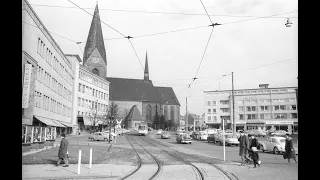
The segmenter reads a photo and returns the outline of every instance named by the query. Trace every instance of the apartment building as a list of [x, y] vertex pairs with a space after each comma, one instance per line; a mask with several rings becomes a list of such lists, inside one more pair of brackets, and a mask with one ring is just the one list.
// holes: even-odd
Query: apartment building
[[[262, 84], [256, 89], [244, 89], [234, 90], [234, 113], [236, 129], [264, 129], [264, 130], [272, 128], [293, 131], [298, 131], [298, 117], [296, 93], [297, 87], [290, 87], [268, 88], [268, 84]], [[205, 118], [206, 124], [210, 127], [221, 128], [221, 120], [223, 119], [227, 120], [229, 129], [232, 128], [233, 109], [232, 92], [231, 90], [224, 90], [222, 91], [204, 91], [205, 97]]]

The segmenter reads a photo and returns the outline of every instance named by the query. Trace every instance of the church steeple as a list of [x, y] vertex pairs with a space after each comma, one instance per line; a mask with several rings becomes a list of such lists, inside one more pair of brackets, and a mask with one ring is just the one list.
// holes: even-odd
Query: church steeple
[[88, 59], [91, 55], [96, 48], [98, 52], [101, 56], [106, 65], [107, 64], [106, 53], [105, 48], [102, 31], [99, 13], [98, 6], [98, 4], [96, 4], [96, 5], [90, 28], [86, 43], [84, 51], [83, 60], [83, 64], [85, 64]]
[[145, 66], [144, 73], [144, 80], [149, 80], [149, 73], [148, 66], [148, 62], [147, 51], [146, 54]]

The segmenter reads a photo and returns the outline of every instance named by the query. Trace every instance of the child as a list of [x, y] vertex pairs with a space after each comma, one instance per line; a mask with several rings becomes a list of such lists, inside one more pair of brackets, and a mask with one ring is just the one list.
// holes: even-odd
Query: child
[[260, 168], [260, 166], [261, 160], [260, 162], [259, 157], [258, 151], [256, 147], [252, 147], [252, 159], [254, 163], [254, 167], [252, 168], [256, 168], [257, 163]]

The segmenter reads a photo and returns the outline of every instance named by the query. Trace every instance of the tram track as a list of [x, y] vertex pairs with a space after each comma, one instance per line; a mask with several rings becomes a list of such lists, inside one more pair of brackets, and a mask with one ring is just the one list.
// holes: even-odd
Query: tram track
[[[133, 176], [136, 175], [144, 164], [137, 150], [138, 149], [134, 147], [133, 142], [130, 141], [128, 135], [126, 135], [126, 137], [132, 148], [135, 152], [137, 156], [138, 161], [138, 165], [136, 169], [130, 173], [126, 175], [127, 176], [121, 178], [121, 180], [128, 179]], [[134, 139], [136, 143], [137, 144], [143, 149], [145, 153], [149, 154], [153, 159], [153, 160], [157, 165], [157, 169], [155, 173], [149, 178], [147, 179], [151, 180], [155, 178], [159, 173], [161, 170], [161, 165], [162, 167], [160, 160], [153, 155], [142, 146], [135, 138], [131, 136], [132, 140]]]
[[[163, 146], [179, 154], [180, 152], [168, 146], [163, 143], [161, 143], [157, 141], [150, 142], [151, 139], [147, 137], [142, 138], [142, 139], [155, 146], [161, 149], [165, 152], [177, 158], [182, 160], [183, 161], [196, 168], [201, 175], [202, 179], [204, 179], [203, 174], [199, 168], [194, 165], [190, 162], [185, 160], [181, 157], [177, 157], [177, 156], [173, 154], [161, 147], [159, 147], [159, 145]], [[200, 159], [202, 160], [195, 158], [197, 157], [192, 157], [199, 161], [214, 167], [215, 168], [221, 172], [230, 180], [240, 180], [237, 177], [232, 174], [228, 173], [230, 172], [225, 171], [218, 166], [214, 164], [210, 163], [207, 161]], [[158, 144], [158, 145], [153, 144], [155, 143]]]

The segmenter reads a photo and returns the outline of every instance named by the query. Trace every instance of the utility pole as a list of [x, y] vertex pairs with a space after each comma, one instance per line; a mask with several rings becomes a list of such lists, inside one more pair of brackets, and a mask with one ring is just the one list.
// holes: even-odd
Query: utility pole
[[187, 133], [188, 131], [188, 117], [187, 104], [187, 96], [186, 98], [186, 118], [185, 127]]
[[232, 110], [233, 117], [232, 121], [233, 119], [233, 136], [235, 136], [236, 132], [235, 116], [234, 103], [235, 99], [234, 98], [234, 88], [233, 75], [233, 71], [232, 74], [232, 106], [233, 112]]

